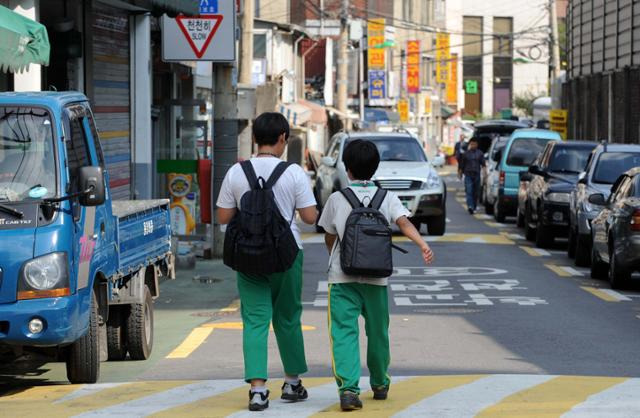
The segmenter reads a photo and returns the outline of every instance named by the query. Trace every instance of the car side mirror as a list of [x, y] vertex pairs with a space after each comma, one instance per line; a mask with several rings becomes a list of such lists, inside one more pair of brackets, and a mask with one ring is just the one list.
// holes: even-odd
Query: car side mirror
[[529, 166], [528, 173], [541, 176], [545, 176], [546, 174], [546, 172], [536, 165]]
[[329, 166], [330, 167], [334, 167], [336, 164], [336, 160], [331, 157], [327, 156], [323, 157], [322, 157], [321, 161], [323, 165]]
[[606, 205], [606, 201], [605, 196], [601, 193], [598, 193], [590, 195], [588, 199], [589, 203], [600, 206], [602, 206]]
[[80, 168], [79, 173], [79, 181], [80, 189], [82, 192], [79, 198], [80, 205], [89, 207], [102, 205], [105, 201], [106, 197], [105, 182], [104, 174], [101, 167], [89, 166]]
[[578, 183], [586, 185], [587, 183], [587, 173], [585, 172], [581, 172], [578, 178]]

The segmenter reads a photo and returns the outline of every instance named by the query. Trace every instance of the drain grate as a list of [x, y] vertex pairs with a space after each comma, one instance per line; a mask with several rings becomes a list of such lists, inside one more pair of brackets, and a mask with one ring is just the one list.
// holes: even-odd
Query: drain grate
[[193, 277], [193, 282], [198, 282], [202, 284], [213, 284], [218, 283], [223, 281], [223, 279], [207, 276], [205, 276], [197, 275]]

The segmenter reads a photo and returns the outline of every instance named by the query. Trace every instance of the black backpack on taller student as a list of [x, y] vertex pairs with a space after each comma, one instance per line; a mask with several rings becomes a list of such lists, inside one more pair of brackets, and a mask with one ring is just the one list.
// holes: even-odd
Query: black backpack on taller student
[[228, 225], [225, 235], [223, 260], [224, 264], [236, 271], [247, 274], [258, 275], [264, 275], [286, 271], [291, 267], [297, 256], [299, 249], [290, 227], [291, 223], [286, 221], [278, 209], [272, 189], [280, 177], [292, 163], [280, 162], [266, 181], [261, 177], [257, 177], [250, 161], [244, 161], [240, 163], [251, 189], [242, 196], [239, 209]]

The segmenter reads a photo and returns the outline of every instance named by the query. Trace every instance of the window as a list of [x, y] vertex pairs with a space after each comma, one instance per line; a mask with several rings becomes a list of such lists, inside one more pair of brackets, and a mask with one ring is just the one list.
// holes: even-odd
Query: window
[[591, 150], [590, 148], [580, 148], [574, 147], [570, 148], [566, 147], [555, 147], [554, 151], [550, 158], [548, 169], [553, 172], [569, 173], [578, 174], [583, 171], [589, 157]]
[[472, 114], [481, 112], [483, 67], [482, 63], [483, 47], [483, 17], [463, 16], [463, 56], [462, 65], [463, 86], [467, 81], [474, 82], [477, 87], [476, 92], [471, 92], [465, 91], [465, 110]]
[[634, 167], [640, 166], [640, 154], [634, 153], [611, 152], [601, 154], [594, 171], [593, 182], [603, 184], [613, 184], [621, 174]]
[[99, 139], [99, 135], [95, 125], [93, 117], [90, 111], [86, 111], [87, 116], [86, 117], [91, 131], [91, 135], [92, 135], [97, 156], [99, 165], [105, 170], [105, 163], [103, 153]]
[[67, 162], [73, 190], [71, 192], [76, 192], [78, 187], [76, 182], [78, 175], [78, 170], [82, 167], [91, 165], [89, 153], [87, 147], [87, 143], [82, 124], [82, 119], [84, 116], [84, 108], [81, 106], [73, 106], [66, 109], [69, 120], [69, 131], [65, 143], [67, 155]]
[[549, 140], [542, 138], [519, 138], [514, 140], [511, 146], [506, 162], [507, 165], [516, 166], [530, 166], [535, 160], [541, 152]]
[[266, 34], [253, 34], [253, 59], [266, 59]]

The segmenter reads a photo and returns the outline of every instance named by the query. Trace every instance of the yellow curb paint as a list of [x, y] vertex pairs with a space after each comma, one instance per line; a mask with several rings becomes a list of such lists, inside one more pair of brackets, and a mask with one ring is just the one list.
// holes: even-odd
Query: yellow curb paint
[[546, 267], [551, 270], [558, 275], [562, 277], [570, 277], [573, 275], [571, 274], [560, 267], [555, 265], [549, 264], [545, 264], [545, 268]]
[[581, 286], [581, 290], [582, 289], [603, 300], [607, 302], [620, 302], [620, 300], [607, 293], [602, 291], [602, 290], [592, 287], [586, 286]]
[[[355, 411], [349, 413], [349, 415], [365, 415], [368, 417], [389, 417], [428, 397], [432, 396], [445, 390], [465, 385], [474, 382], [484, 376], [430, 376], [407, 379], [397, 383], [391, 383], [389, 398], [384, 401], [372, 401], [372, 392], [363, 392], [360, 397], [364, 401], [365, 405], [363, 409]], [[314, 415], [320, 417], [344, 417], [344, 412], [341, 411], [339, 403], [337, 403]]]
[[230, 305], [225, 308], [220, 309], [220, 312], [237, 312], [240, 306], [240, 301], [239, 299], [235, 299]]
[[516, 393], [505, 398], [500, 402], [482, 411], [477, 417], [519, 417], [523, 416], [532, 417], [558, 417], [569, 411], [575, 406], [585, 401], [588, 397], [625, 381], [627, 378], [578, 377], [562, 376], [525, 390]]
[[196, 350], [200, 345], [204, 343], [213, 330], [213, 328], [201, 326], [192, 330], [191, 332], [179, 346], [166, 356], [167, 359], [181, 359], [186, 358]]
[[[200, 328], [218, 329], [227, 330], [242, 330], [243, 326], [242, 322], [224, 322], [222, 323], [206, 323], [200, 326]], [[302, 331], [311, 331], [317, 329], [314, 326], [302, 325]], [[273, 327], [271, 325], [269, 330], [273, 331]]]
[[498, 234], [447, 234], [436, 239], [437, 242], [447, 242], [480, 243], [502, 245], [515, 245], [515, 242], [502, 235]]
[[541, 257], [541, 254], [537, 252], [534, 248], [526, 246], [520, 246], [520, 248], [526, 252], [528, 254], [533, 257]]

